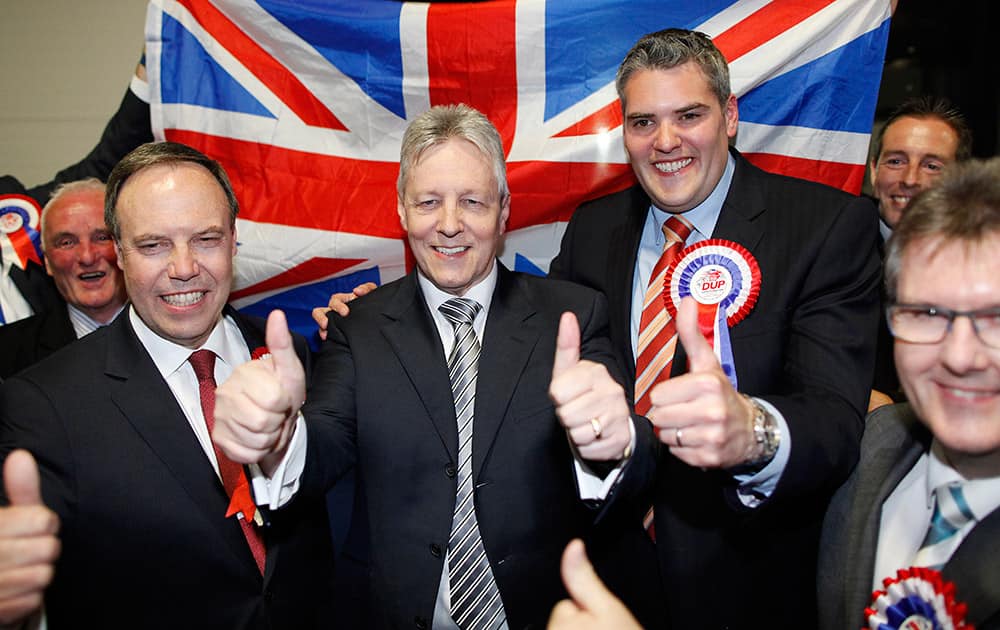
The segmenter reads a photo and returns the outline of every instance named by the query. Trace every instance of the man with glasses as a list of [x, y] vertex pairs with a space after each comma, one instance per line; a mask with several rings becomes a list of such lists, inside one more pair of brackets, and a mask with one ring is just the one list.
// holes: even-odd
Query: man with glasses
[[956, 600], [969, 605], [965, 620], [979, 628], [1000, 628], [1000, 563], [995, 562], [1000, 546], [1000, 428], [1000, 259], [995, 253], [1000, 247], [1000, 158], [952, 166], [936, 186], [915, 198], [898, 224], [889, 243], [885, 272], [889, 304], [886, 315], [895, 341], [895, 360], [908, 403], [880, 408], [868, 419], [859, 466], [834, 498], [826, 517], [817, 579], [822, 628], [868, 627], [865, 608], [872, 604], [872, 590], [885, 588], [883, 579], [898, 578], [897, 571], [913, 566], [939, 570], [945, 583], [954, 583]]

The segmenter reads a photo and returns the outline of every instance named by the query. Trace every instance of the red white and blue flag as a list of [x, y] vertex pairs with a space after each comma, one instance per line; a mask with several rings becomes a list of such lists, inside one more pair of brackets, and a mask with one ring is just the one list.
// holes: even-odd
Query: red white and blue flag
[[544, 273], [557, 249], [566, 221], [579, 203], [633, 184], [621, 139], [621, 116], [613, 79], [623, 55], [642, 34], [668, 27], [692, 28], [709, 34], [730, 61], [733, 91], [739, 99], [740, 125], [736, 146], [760, 167], [834, 185], [855, 193], [860, 190], [888, 33], [889, 0], [498, 0], [469, 3], [425, 3], [378, 0], [152, 0], [147, 20], [146, 45], [154, 136], [190, 144], [222, 162], [232, 179], [241, 204], [234, 304], [261, 315], [273, 308], [285, 309], [294, 328], [311, 335], [310, 308], [364, 281], [386, 282], [402, 276], [409, 265], [396, 210], [395, 187], [400, 139], [409, 119], [438, 104], [465, 102], [484, 112], [496, 124], [504, 140], [512, 198], [508, 234], [500, 259], [514, 269]]

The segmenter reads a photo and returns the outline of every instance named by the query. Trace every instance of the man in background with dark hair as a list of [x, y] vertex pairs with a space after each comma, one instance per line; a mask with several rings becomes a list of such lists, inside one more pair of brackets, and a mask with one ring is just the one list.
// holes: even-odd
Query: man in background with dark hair
[[[880, 253], [884, 254], [885, 244], [913, 196], [935, 184], [950, 164], [967, 159], [971, 156], [972, 134], [961, 113], [944, 97], [922, 96], [905, 100], [889, 117], [872, 139], [873, 149], [869, 166], [870, 180], [880, 216]], [[893, 360], [893, 341], [886, 325], [884, 313], [880, 312], [875, 374], [869, 409], [904, 399]]]

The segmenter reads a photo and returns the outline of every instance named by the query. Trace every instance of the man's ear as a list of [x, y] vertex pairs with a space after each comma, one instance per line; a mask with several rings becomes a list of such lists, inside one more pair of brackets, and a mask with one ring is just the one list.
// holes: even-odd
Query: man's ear
[[403, 230], [408, 232], [405, 207], [402, 198], [397, 197], [397, 211], [400, 221], [401, 226]]

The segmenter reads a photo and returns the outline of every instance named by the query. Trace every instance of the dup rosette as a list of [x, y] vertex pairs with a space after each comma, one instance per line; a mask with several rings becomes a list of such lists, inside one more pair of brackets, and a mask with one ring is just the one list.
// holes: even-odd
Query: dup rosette
[[943, 579], [939, 571], [924, 567], [912, 567], [899, 570], [896, 576], [883, 580], [884, 589], [873, 592], [873, 603], [864, 611], [868, 630], [975, 630], [972, 625], [965, 623], [967, 605], [956, 600], [955, 585]]

